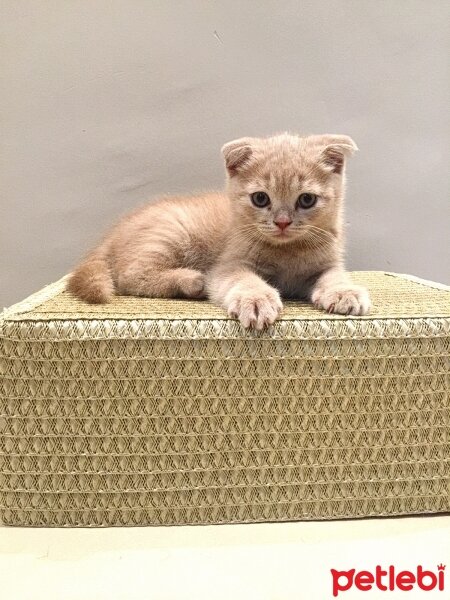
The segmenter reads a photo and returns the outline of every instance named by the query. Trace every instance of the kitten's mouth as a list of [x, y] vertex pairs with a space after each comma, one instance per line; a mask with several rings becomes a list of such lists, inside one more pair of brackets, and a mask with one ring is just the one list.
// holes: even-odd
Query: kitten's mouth
[[265, 229], [259, 230], [262, 235], [269, 241], [276, 243], [285, 243], [289, 242], [293, 240], [298, 236], [297, 232], [289, 228], [280, 229], [278, 228], [276, 229]]
[[288, 228], [282, 229], [273, 230], [270, 235], [271, 239], [279, 243], [283, 243], [288, 242], [294, 240], [297, 236], [295, 232]]

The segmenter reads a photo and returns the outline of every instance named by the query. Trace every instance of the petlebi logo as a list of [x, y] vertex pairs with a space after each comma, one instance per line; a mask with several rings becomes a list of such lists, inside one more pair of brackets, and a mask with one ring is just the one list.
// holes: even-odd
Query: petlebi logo
[[400, 590], [401, 591], [410, 591], [415, 589], [419, 589], [425, 591], [444, 591], [445, 583], [445, 565], [439, 564], [435, 570], [425, 568], [420, 564], [413, 570], [398, 570], [392, 565], [384, 568], [378, 564], [372, 571], [366, 570], [362, 570], [357, 572], [355, 568], [340, 571], [335, 569], [331, 569], [332, 583], [332, 591], [334, 598], [355, 587], [359, 591], [365, 591], [375, 590], [385, 592]]

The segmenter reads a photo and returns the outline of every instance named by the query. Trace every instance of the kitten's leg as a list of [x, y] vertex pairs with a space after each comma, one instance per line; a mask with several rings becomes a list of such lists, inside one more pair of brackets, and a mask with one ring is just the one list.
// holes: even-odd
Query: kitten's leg
[[211, 300], [225, 308], [229, 316], [239, 319], [244, 328], [253, 328], [260, 330], [274, 322], [281, 312], [282, 304], [278, 291], [250, 270], [244, 268], [231, 270], [217, 269], [210, 274], [208, 285], [208, 294]]
[[313, 286], [310, 294], [310, 298], [314, 305], [325, 310], [330, 313], [334, 313], [350, 315], [364, 315], [369, 312], [371, 304], [368, 292], [364, 287], [358, 286], [352, 283], [348, 274], [341, 267], [336, 267], [328, 270], [321, 274]]
[[153, 266], [151, 269], [141, 269], [137, 272], [131, 272], [120, 274], [118, 278], [117, 286], [119, 293], [131, 295], [150, 297], [169, 298], [183, 297], [188, 298], [202, 298], [206, 297], [204, 274], [197, 270], [185, 268], [163, 269], [158, 269]]

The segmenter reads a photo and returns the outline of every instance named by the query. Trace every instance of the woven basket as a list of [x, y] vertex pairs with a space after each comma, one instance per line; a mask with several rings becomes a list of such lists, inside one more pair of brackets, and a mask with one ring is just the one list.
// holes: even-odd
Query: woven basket
[[0, 521], [9, 525], [50, 526], [93, 526], [243, 522], [360, 517], [449, 511], [450, 419], [449, 374], [450, 288], [404, 276], [382, 273], [355, 273], [352, 278], [370, 289], [374, 306], [370, 317], [345, 317], [327, 314], [300, 303], [287, 303], [282, 319], [265, 333], [246, 332], [217, 308], [205, 302], [118, 298], [108, 305], [94, 307], [79, 302], [64, 290], [64, 279], [7, 310], [0, 316]]

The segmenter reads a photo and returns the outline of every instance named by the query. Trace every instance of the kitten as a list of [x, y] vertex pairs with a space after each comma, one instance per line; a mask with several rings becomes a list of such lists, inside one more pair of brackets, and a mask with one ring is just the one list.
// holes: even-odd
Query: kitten
[[140, 209], [122, 219], [103, 241], [78, 267], [69, 278], [68, 289], [79, 298], [92, 303], [107, 302], [114, 293], [153, 297], [209, 298], [226, 310], [229, 316], [239, 319], [243, 326], [260, 330], [273, 323], [282, 311], [281, 297], [306, 299], [328, 312], [343, 314], [365, 315], [371, 306], [366, 289], [352, 283], [343, 266], [343, 208], [345, 159], [358, 148], [348, 136], [338, 135], [298, 136], [283, 134], [265, 139], [244, 138], [228, 143], [222, 148], [228, 176], [227, 192], [185, 197], [163, 198]]

